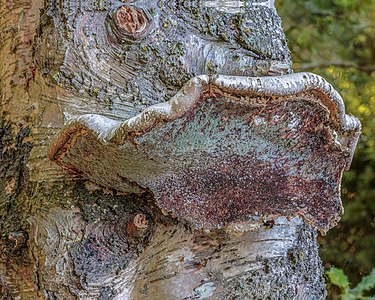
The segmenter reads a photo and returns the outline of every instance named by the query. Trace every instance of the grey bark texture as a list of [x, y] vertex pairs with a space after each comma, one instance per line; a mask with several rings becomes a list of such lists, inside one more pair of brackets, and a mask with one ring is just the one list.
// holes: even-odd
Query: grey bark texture
[[[221, 212], [227, 219], [212, 226], [198, 226], [182, 213], [185, 204], [173, 209], [159, 204], [156, 189], [132, 179], [142, 172], [134, 168], [134, 176], [121, 176], [110, 167], [103, 173], [89, 160], [77, 166], [57, 159], [53, 152], [80, 158], [73, 146], [77, 140], [61, 139], [69, 126], [87, 114], [95, 114], [105, 121], [98, 131], [139, 118], [147, 107], [168, 101], [178, 94], [184, 100], [193, 97], [185, 85], [191, 78], [217, 78], [217, 87], [225, 76], [234, 76], [232, 88], [227, 88], [222, 98], [248, 101], [237, 92], [243, 88], [247, 94], [251, 88], [245, 83], [254, 82], [254, 89], [266, 91], [267, 103], [277, 96], [287, 97], [294, 88], [301, 99], [315, 85], [311, 102], [328, 116], [321, 128], [337, 145], [329, 145], [342, 160], [336, 171], [335, 192], [338, 192], [342, 169], [349, 164], [360, 128], [357, 119], [345, 115], [344, 108], [329, 85], [317, 87], [323, 82], [307, 76], [306, 86], [285, 86], [285, 94], [279, 95], [273, 91], [277, 78], [271, 86], [258, 86], [252, 77], [291, 74], [291, 61], [279, 18], [271, 1], [162, 1], [0, 0], [0, 234], [0, 298], [5, 299], [323, 299], [326, 293], [316, 239], [317, 229], [326, 230], [335, 223], [341, 209], [339, 196], [335, 203], [332, 222], [321, 226], [299, 210], [287, 213], [281, 208], [274, 213], [268, 208], [267, 215], [260, 212], [228, 215], [240, 208], [228, 206]], [[94, 146], [97, 140], [87, 149], [87, 157], [103, 152], [103, 136], [99, 136], [99, 152]], [[119, 140], [138, 142], [136, 135], [124, 138], [124, 131], [118, 130]], [[333, 95], [333, 107], [328, 104], [321, 95]], [[89, 132], [78, 137], [90, 142], [89, 128], [79, 125]], [[117, 185], [120, 177], [122, 185], [132, 189], [122, 189]], [[255, 110], [259, 114], [263, 113], [260, 103]], [[215, 211], [215, 202], [209, 202], [211, 211]], [[206, 210], [198, 205], [194, 211]], [[84, 175], [87, 169], [93, 176]]]

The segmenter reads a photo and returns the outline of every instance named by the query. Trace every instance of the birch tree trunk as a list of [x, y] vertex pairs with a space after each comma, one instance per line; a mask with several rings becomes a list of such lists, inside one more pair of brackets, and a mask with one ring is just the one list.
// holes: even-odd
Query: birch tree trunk
[[[107, 164], [106, 156], [116, 156], [118, 147], [142, 143], [138, 133], [127, 131], [127, 139], [117, 145], [101, 150], [104, 133], [131, 118], [135, 118], [148, 107], [181, 96], [178, 104], [193, 97], [199, 89], [190, 90], [183, 86], [198, 75], [273, 76], [291, 73], [290, 58], [280, 21], [271, 1], [180, 1], [0, 0], [0, 85], [1, 105], [0, 128], [0, 222], [1, 241], [0, 272], [0, 298], [5, 299], [323, 299], [326, 293], [316, 239], [318, 229], [324, 232], [336, 223], [341, 209], [339, 195], [309, 206], [302, 200], [291, 206], [285, 205], [285, 199], [291, 199], [289, 192], [279, 199], [279, 181], [256, 187], [264, 197], [256, 203], [256, 194], [242, 193], [256, 181], [266, 182], [267, 172], [257, 179], [257, 173], [241, 187], [225, 179], [206, 193], [213, 194], [222, 188], [225, 195], [218, 193], [215, 197], [195, 206], [183, 201], [201, 188], [199, 182], [208, 177], [207, 172], [195, 182], [193, 174], [183, 178], [182, 183], [193, 182], [185, 194], [178, 194], [184, 189], [172, 181], [149, 181], [150, 168], [158, 169], [159, 161], [141, 168], [143, 153], [131, 160], [128, 152], [120, 159], [129, 160], [125, 174], [116, 169], [118, 163]], [[277, 83], [272, 81], [268, 92], [260, 91], [255, 80], [252, 92], [240, 92], [246, 83], [237, 77], [220, 88], [225, 99], [244, 99], [248, 93], [267, 103], [276, 96], [289, 97], [287, 93], [297, 86], [299, 93], [307, 93], [310, 85], [287, 83], [282, 89], [272, 92]], [[345, 119], [345, 113], [337, 112], [337, 119], [344, 118], [337, 131], [351, 137], [335, 156], [333, 192], [337, 194], [343, 167], [348, 163], [360, 128], [354, 119]], [[105, 116], [99, 129], [76, 121], [81, 131], [78, 136], [64, 123], [86, 114]], [[324, 103], [334, 103], [334, 112], [342, 109], [329, 89], [317, 83], [313, 95], [324, 93]], [[233, 186], [238, 187], [242, 205], [227, 204]], [[300, 195], [316, 194], [311, 202], [319, 198], [320, 192], [302, 188]], [[219, 175], [232, 171], [210, 165]], [[182, 158], [174, 164], [199, 161]], [[210, 88], [209, 98], [219, 93]], [[267, 82], [259, 81], [259, 87], [266, 87]], [[198, 106], [198, 100], [186, 112]], [[208, 162], [215, 163], [194, 150]], [[332, 118], [321, 123], [332, 124]], [[198, 163], [205, 170], [204, 161]], [[177, 119], [187, 114], [181, 112]], [[306, 82], [315, 82], [309, 77]], [[255, 112], [260, 115], [264, 109]]]

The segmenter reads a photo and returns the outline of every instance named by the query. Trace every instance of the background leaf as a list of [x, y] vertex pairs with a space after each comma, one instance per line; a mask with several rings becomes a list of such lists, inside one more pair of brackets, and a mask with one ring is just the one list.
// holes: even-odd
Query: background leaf
[[332, 267], [331, 269], [326, 272], [331, 283], [337, 286], [344, 292], [346, 292], [349, 288], [349, 281], [348, 277], [344, 274], [343, 270], [335, 267]]

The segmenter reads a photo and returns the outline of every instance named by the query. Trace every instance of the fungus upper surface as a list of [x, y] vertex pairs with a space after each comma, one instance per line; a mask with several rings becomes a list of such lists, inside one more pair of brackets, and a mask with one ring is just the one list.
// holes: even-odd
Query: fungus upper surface
[[68, 124], [55, 141], [50, 151], [50, 158], [62, 166], [104, 186], [128, 193], [141, 193], [146, 190], [151, 190], [159, 207], [190, 222], [198, 228], [216, 228], [228, 223], [248, 220], [254, 217], [273, 219], [280, 215], [292, 217], [298, 215], [314, 225], [323, 233], [336, 224], [342, 211], [340, 196], [340, 183], [343, 170], [348, 167], [360, 132], [360, 124], [358, 120], [345, 114], [344, 106], [341, 98], [325, 80], [314, 74], [302, 73], [273, 77], [201, 76], [190, 81], [170, 101], [150, 107], [137, 116], [123, 122], [113, 121], [99, 115], [85, 115]]

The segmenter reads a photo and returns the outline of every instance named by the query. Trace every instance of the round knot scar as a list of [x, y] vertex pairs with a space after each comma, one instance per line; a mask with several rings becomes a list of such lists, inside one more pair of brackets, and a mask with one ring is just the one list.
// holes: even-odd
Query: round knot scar
[[139, 229], [144, 230], [148, 228], [148, 222], [146, 216], [143, 214], [140, 213], [136, 215], [133, 220], [134, 225]]
[[130, 6], [121, 6], [115, 13], [115, 23], [118, 29], [127, 33], [134, 36], [143, 33], [146, 29], [148, 22], [148, 20], [144, 12], [140, 9]]

